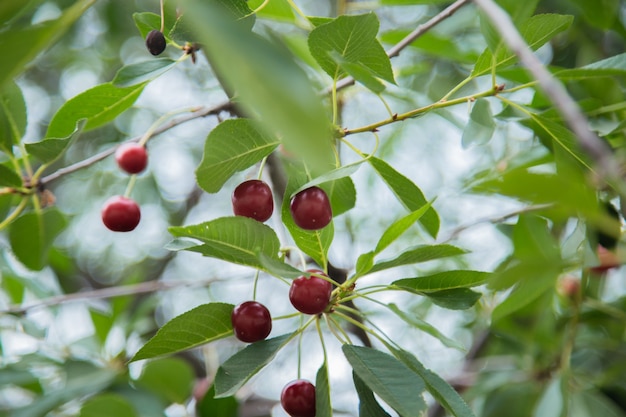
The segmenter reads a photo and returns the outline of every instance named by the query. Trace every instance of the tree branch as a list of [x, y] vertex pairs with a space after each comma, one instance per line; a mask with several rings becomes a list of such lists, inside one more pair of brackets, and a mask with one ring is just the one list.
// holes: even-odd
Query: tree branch
[[570, 97], [562, 83], [555, 79], [552, 75], [534, 54], [520, 34], [514, 25], [509, 15], [504, 11], [492, 0], [473, 0], [477, 7], [484, 12], [500, 35], [507, 46], [517, 55], [521, 62], [537, 81], [540, 87], [561, 114], [565, 122], [573, 131], [582, 150], [588, 154], [596, 164], [602, 178], [616, 180], [621, 177], [618, 164], [609, 146], [604, 142], [589, 129], [587, 119], [575, 101]]

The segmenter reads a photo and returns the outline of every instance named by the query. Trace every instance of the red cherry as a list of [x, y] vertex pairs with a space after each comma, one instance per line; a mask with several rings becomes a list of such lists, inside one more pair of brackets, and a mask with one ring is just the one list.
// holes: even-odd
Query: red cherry
[[105, 202], [101, 214], [103, 222], [108, 229], [118, 232], [126, 232], [134, 230], [139, 223], [141, 216], [140, 209], [137, 203], [133, 200], [123, 196], [114, 196]]
[[266, 183], [260, 180], [248, 180], [238, 185], [235, 189], [231, 198], [233, 209], [235, 215], [243, 216], [252, 218], [261, 222], [268, 220], [272, 214], [274, 206], [271, 189]]
[[311, 382], [300, 378], [289, 383], [283, 388], [281, 395], [281, 404], [284, 410], [292, 417], [315, 417], [316, 411], [315, 402], [316, 404], [315, 387]]
[[[330, 301], [332, 290], [332, 284], [324, 279], [312, 275], [311, 277], [302, 276], [294, 280], [291, 285], [289, 293], [289, 298], [293, 306], [299, 311], [306, 314], [320, 314], [326, 309]], [[317, 270], [310, 270], [306, 271], [328, 276], [321, 271]]]
[[115, 158], [117, 163], [120, 168], [130, 174], [136, 174], [141, 172], [147, 167], [148, 156], [145, 147], [136, 143], [125, 143], [118, 147], [115, 153]]
[[319, 187], [313, 186], [302, 191], [296, 194], [293, 198], [290, 205], [290, 211], [296, 225], [305, 230], [318, 230], [328, 225], [332, 219], [332, 212], [330, 203], [326, 192]]
[[263, 304], [253, 301], [247, 301], [235, 307], [231, 315], [231, 320], [236, 337], [240, 340], [247, 343], [252, 343], [260, 340], [264, 340], [269, 334], [272, 328], [272, 324], [270, 312]]

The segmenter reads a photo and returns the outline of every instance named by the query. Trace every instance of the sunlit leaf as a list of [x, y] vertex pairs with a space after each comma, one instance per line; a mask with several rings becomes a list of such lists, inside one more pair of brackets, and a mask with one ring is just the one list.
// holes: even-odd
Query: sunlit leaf
[[488, 99], [478, 99], [473, 106], [470, 114], [470, 118], [463, 132], [462, 141], [463, 147], [468, 147], [472, 145], [476, 145], [478, 146], [486, 144], [491, 138], [495, 130], [496, 126], [490, 107]]
[[232, 335], [231, 314], [234, 306], [226, 303], [210, 303], [201, 305], [174, 318], [161, 327], [157, 333], [135, 354], [131, 361], [146, 359], [190, 349]]

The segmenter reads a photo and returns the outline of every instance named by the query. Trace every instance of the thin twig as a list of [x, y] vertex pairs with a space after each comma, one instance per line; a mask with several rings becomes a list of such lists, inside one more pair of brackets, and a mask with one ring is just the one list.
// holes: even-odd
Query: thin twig
[[577, 104], [569, 95], [562, 83], [555, 79], [552, 75], [535, 55], [517, 30], [508, 14], [504, 11], [492, 0], [474, 0], [475, 4], [485, 13], [506, 44], [518, 57], [523, 64], [537, 81], [539, 86], [562, 115], [565, 122], [572, 130], [582, 150], [589, 155], [597, 166], [602, 178], [614, 180], [620, 178], [619, 166], [611, 151], [610, 147], [590, 130], [587, 119]]
[[[458, 0], [424, 23], [420, 25], [393, 47], [387, 51], [387, 56], [391, 58], [399, 55], [401, 51], [411, 44], [415, 40], [431, 29], [437, 24], [450, 17], [459, 9], [464, 5], [470, 2], [470, 0]], [[337, 81], [336, 87], [338, 91], [355, 83], [355, 78], [349, 76]], [[331, 90], [330, 87], [323, 90], [322, 94], [325, 95], [330, 94]]]
[[12, 306], [4, 310], [0, 311], [0, 315], [5, 314], [22, 314], [30, 310], [38, 308], [59, 305], [64, 303], [97, 299], [105, 299], [131, 295], [143, 294], [184, 287], [203, 287], [220, 280], [218, 279], [210, 279], [208, 280], [186, 281], [163, 282], [165, 281], [150, 281], [132, 285], [126, 285], [81, 292], [50, 297], [37, 302], [23, 306]]

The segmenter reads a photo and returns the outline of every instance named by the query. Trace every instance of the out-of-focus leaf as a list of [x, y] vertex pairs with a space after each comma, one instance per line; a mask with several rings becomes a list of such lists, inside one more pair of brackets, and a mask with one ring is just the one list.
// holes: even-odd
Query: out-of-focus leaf
[[63, 154], [81, 135], [87, 122], [86, 118], [77, 121], [74, 131], [69, 136], [62, 138], [46, 138], [42, 141], [25, 144], [27, 151], [45, 164], [51, 164], [63, 155]]
[[[466, 51], [461, 49], [458, 40], [450, 36], [445, 36], [440, 34], [436, 34], [432, 32], [426, 32], [411, 43], [410, 46], [418, 49], [422, 52], [434, 56], [462, 62], [469, 64], [474, 63], [479, 56], [471, 51]], [[401, 41], [410, 32], [406, 30], [391, 30], [383, 34], [381, 38], [383, 42], [395, 45]]]
[[118, 87], [127, 87], [153, 80], [169, 70], [178, 62], [168, 58], [159, 58], [132, 64], [122, 67], [116, 74], [112, 82], [112, 84]]
[[219, 218], [198, 225], [175, 227], [169, 227], [170, 233], [176, 237], [185, 237], [199, 240], [202, 244], [184, 248], [188, 250], [198, 252], [206, 256], [212, 257], [231, 262], [263, 269], [263, 265], [259, 259], [258, 253], [262, 253], [271, 258], [277, 258], [280, 247], [280, 243], [274, 231], [268, 226], [253, 219], [241, 216]]
[[[402, 204], [410, 211], [414, 211], [427, 204], [424, 195], [417, 185], [397, 171], [386, 162], [381, 159], [374, 157], [370, 157], [368, 161], [397, 197]], [[436, 237], [439, 229], [440, 223], [438, 215], [432, 207], [421, 217], [420, 222], [431, 236]]]
[[353, 374], [353, 378], [356, 391], [359, 398], [359, 417], [391, 417], [380, 405], [376, 399], [372, 391], [354, 371]]
[[622, 53], [578, 68], [568, 69], [557, 71], [554, 75], [562, 79], [585, 79], [589, 77], [602, 76], [626, 76], [626, 53]]
[[463, 132], [462, 139], [463, 147], [467, 148], [472, 145], [476, 145], [479, 146], [488, 143], [494, 133], [496, 126], [490, 107], [488, 99], [478, 99], [474, 104], [470, 115], [470, 119]]
[[13, 154], [13, 145], [18, 144], [25, 133], [27, 121], [27, 111], [26, 106], [22, 92], [18, 85], [13, 82], [8, 82], [0, 91], [0, 150], [10, 154]]
[[13, 252], [20, 261], [27, 267], [34, 270], [41, 270], [46, 266], [48, 258], [49, 251], [55, 239], [67, 225], [67, 221], [64, 215], [55, 208], [47, 208], [40, 213], [34, 212], [29, 212], [19, 217], [11, 224], [9, 232], [9, 238]]
[[[255, 14], [259, 17], [287, 22], [295, 22], [296, 16], [293, 9], [287, 0], [271, 0], [259, 11]], [[252, 10], [256, 10], [265, 0], [249, 0], [249, 6]]]
[[229, 119], [221, 123], [211, 131], [206, 140], [202, 160], [196, 171], [196, 177], [199, 185], [206, 191], [212, 193], [219, 191], [225, 182], [235, 173], [250, 167], [271, 153], [280, 143], [276, 138], [267, 133], [267, 129], [263, 128], [259, 123], [249, 119]]
[[383, 5], [396, 5], [401, 6], [410, 5], [433, 4], [439, 4], [446, 3], [446, 0], [378, 0]]
[[239, 404], [236, 398], [232, 396], [221, 398], [214, 398], [215, 394], [215, 388], [213, 384], [204, 396], [196, 405], [196, 411], [197, 417], [238, 417]]
[[102, 393], [91, 398], [85, 402], [80, 411], [79, 417], [109, 417], [113, 416], [118, 417], [139, 417], [133, 405], [121, 395], [113, 393]]
[[165, 324], [134, 356], [130, 361], [135, 361], [170, 354], [189, 349], [232, 335], [231, 314], [234, 306], [226, 303], [210, 303], [201, 305], [174, 318]]
[[558, 271], [548, 269], [543, 271], [536, 271], [536, 274], [532, 276], [522, 277], [517, 285], [511, 292], [506, 299], [495, 308], [492, 314], [492, 321], [495, 322], [527, 305], [541, 296], [550, 290], [554, 288], [556, 280], [558, 276]]
[[365, 385], [402, 416], [411, 416], [420, 415], [422, 411], [426, 409], [426, 404], [421, 396], [425, 388], [424, 380], [405, 365], [392, 356], [372, 348], [362, 347], [346, 344], [342, 346], [343, 353], [355, 372]]
[[281, 336], [253, 343], [229, 358], [219, 367], [215, 377], [215, 386], [216, 398], [221, 398], [233, 395], [253, 376], [257, 373], [271, 361], [278, 351], [284, 347], [291, 339], [293, 335], [287, 334]]
[[370, 272], [375, 272], [404, 265], [419, 263], [442, 258], [461, 255], [467, 253], [466, 251], [455, 246], [444, 244], [439, 245], [428, 245], [418, 246], [410, 249], [397, 256], [395, 259], [380, 261], [371, 266]]
[[298, 193], [303, 190], [314, 186], [318, 186], [324, 183], [348, 177], [355, 173], [364, 161], [365, 160], [361, 160], [355, 163], [343, 166], [327, 172], [307, 182], [299, 187], [293, 191], [289, 197], [290, 199]]
[[325, 362], [319, 369], [316, 376], [315, 390], [316, 394], [315, 398], [316, 402], [316, 417], [332, 417], [333, 415], [331, 401], [329, 380], [328, 377], [328, 369]]
[[490, 273], [486, 272], [467, 270], [454, 270], [437, 273], [432, 275], [421, 277], [400, 279], [393, 282], [392, 285], [412, 292], [431, 292], [459, 288], [465, 288], [477, 286], [483, 284], [488, 280]]
[[411, 226], [423, 216], [430, 208], [432, 203], [427, 203], [418, 209], [399, 219], [386, 229], [379, 240], [374, 251], [376, 254], [380, 253], [404, 233]]
[[187, 362], [179, 358], [173, 357], [171, 358], [163, 358], [148, 362], [136, 382], [137, 386], [147, 389], [174, 403], [184, 404], [191, 395], [195, 377], [193, 370]]
[[385, 90], [386, 86], [374, 75], [370, 69], [363, 64], [351, 62], [346, 60], [336, 51], [331, 51], [330, 56], [341, 68], [346, 73], [358, 82], [362, 84], [368, 89], [376, 94], [380, 94]]
[[471, 308], [481, 297], [481, 293], [471, 290], [468, 288], [456, 288], [431, 292], [425, 292], [421, 294], [426, 296], [435, 304], [446, 309], [457, 310], [463, 310]]
[[22, 180], [20, 176], [14, 171], [8, 167], [0, 164], [0, 186], [4, 186], [17, 188], [22, 186]]
[[94, 87], [79, 94], [68, 101], [61, 107], [53, 117], [46, 133], [45, 138], [63, 138], [68, 136], [75, 128], [77, 122], [82, 119], [88, 119], [84, 129], [86, 131], [99, 127], [111, 121], [132, 105], [142, 92], [146, 84], [141, 84], [125, 88], [119, 88], [110, 83], [106, 83]]

